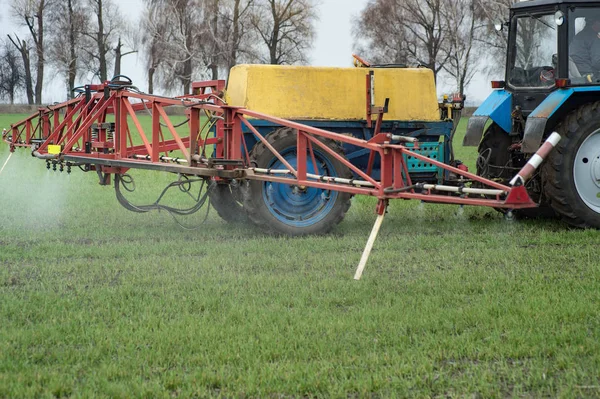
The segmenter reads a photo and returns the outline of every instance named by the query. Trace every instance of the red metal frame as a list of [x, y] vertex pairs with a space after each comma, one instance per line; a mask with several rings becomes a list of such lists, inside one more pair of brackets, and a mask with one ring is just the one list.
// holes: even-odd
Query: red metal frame
[[[16, 147], [36, 145], [35, 138], [41, 143], [36, 150], [36, 156], [53, 161], [87, 165], [92, 169], [108, 174], [123, 173], [132, 168], [145, 168], [220, 179], [242, 178], [311, 187], [377, 197], [380, 201], [380, 210], [389, 199], [415, 199], [430, 202], [516, 209], [536, 206], [523, 186], [513, 187], [494, 182], [418, 154], [399, 144], [393, 144], [391, 135], [382, 132], [369, 141], [335, 133], [242, 108], [225, 105], [220, 95], [225, 86], [223, 81], [194, 83], [192, 96], [169, 98], [144, 94], [109, 84], [90, 86], [91, 92], [64, 103], [40, 109], [38, 113], [11, 126], [12, 139], [5, 138], [13, 152]], [[425, 187], [413, 187], [405, 160], [405, 155], [428, 162], [465, 179], [498, 191], [492, 198], [460, 192], [455, 195], [442, 194], [439, 186]], [[297, 157], [295, 170], [267, 141], [245, 117], [267, 121], [297, 130]], [[289, 169], [289, 174], [278, 175], [259, 173], [251, 165], [243, 131], [244, 125]], [[335, 182], [330, 179], [317, 179], [307, 173], [309, 162], [315, 163], [314, 154], [315, 146], [347, 167], [361, 180], [361, 184]], [[371, 168], [365, 172], [326, 145], [319, 138], [329, 139], [371, 150], [371, 163], [377, 154], [381, 160], [381, 177], [377, 180], [371, 175]], [[171, 106], [185, 106], [188, 120], [184, 135], [178, 132], [165, 109]], [[216, 118], [216, 134], [212, 137], [201, 138], [201, 117], [203, 113]], [[115, 120], [114, 136], [111, 141], [105, 133], [92, 140], [92, 125]], [[163, 162], [170, 151], [179, 151], [188, 166]], [[152, 116], [152, 127], [148, 131], [143, 128], [136, 113], [147, 110]], [[213, 159], [203, 158], [200, 148], [215, 146]], [[49, 144], [62, 146], [62, 152], [54, 158], [48, 151]], [[136, 144], [134, 138], [143, 144]]]

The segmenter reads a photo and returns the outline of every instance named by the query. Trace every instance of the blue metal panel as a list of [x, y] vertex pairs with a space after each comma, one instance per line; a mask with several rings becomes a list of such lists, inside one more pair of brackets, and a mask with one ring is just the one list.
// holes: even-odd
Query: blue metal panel
[[512, 130], [512, 125], [511, 111], [512, 103], [512, 93], [510, 93], [505, 90], [495, 90], [488, 97], [479, 108], [475, 111], [474, 116], [488, 116], [505, 131], [508, 133]]
[[523, 140], [522, 149], [525, 153], [534, 153], [540, 146], [547, 128], [548, 120], [556, 114], [567, 102], [575, 93], [600, 93], [600, 87], [596, 85], [594, 86], [582, 86], [556, 90], [549, 94], [543, 102], [528, 116], [525, 128]]
[[549, 94], [545, 100], [531, 113], [529, 117], [540, 118], [550, 118], [560, 107], [564, 105], [571, 96], [576, 93], [600, 93], [600, 86], [594, 85], [596, 86], [588, 86], [574, 87], [566, 89], [558, 89]]
[[[591, 89], [583, 87], [581, 88], [576, 88], [562, 89], [556, 90], [549, 94], [546, 98], [529, 116], [529, 118], [544, 118], [548, 119], [571, 97], [574, 92], [578, 92], [593, 91], [584, 89]], [[594, 91], [599, 91], [598, 87], [593, 87]]]

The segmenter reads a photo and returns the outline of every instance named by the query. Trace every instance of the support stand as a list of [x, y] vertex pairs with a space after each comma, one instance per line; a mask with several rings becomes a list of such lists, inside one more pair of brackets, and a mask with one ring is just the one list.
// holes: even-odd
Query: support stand
[[365, 248], [363, 253], [358, 267], [354, 277], [355, 280], [360, 280], [364, 270], [367, 262], [370, 256], [373, 246], [383, 222], [384, 217], [386, 212], [387, 204], [387, 200], [380, 200], [376, 210], [378, 215]]
[[0, 170], [0, 174], [2, 174], [2, 173], [9, 161], [12, 156], [12, 154], [14, 153], [10, 152], [8, 157], [6, 161]]

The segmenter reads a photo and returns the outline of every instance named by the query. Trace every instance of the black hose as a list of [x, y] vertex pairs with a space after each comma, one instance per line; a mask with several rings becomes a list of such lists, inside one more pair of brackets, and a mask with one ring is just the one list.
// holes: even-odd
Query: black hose
[[[209, 195], [208, 189], [203, 195], [202, 192], [206, 183], [206, 179], [190, 179], [185, 175], [185, 179], [170, 183], [161, 193], [158, 198], [153, 204], [145, 205], [135, 205], [125, 198], [121, 190], [121, 186], [131, 193], [135, 190], [135, 184], [133, 178], [128, 175], [115, 175], [115, 186], [116, 198], [121, 205], [128, 210], [137, 213], [147, 213], [155, 210], [160, 211], [162, 210], [167, 211], [182, 228], [189, 229], [177, 221], [174, 215], [183, 216], [191, 215], [199, 211], [207, 202]], [[160, 202], [169, 190], [174, 187], [178, 187], [183, 192], [191, 196], [197, 202], [192, 207], [184, 209], [176, 208], [160, 204]], [[197, 197], [195, 197], [190, 193], [191, 187], [191, 183], [202, 182]], [[206, 214], [203, 224], [208, 215], [208, 209]]]

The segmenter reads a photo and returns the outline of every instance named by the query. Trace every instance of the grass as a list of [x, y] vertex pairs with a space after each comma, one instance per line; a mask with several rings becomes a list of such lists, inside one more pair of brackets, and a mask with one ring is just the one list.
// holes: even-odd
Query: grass
[[[0, 180], [0, 397], [516, 397], [600, 397], [600, 267], [597, 231], [573, 230], [556, 221], [507, 222], [493, 210], [393, 201], [362, 281], [351, 280], [374, 219], [374, 200], [356, 197], [345, 221], [328, 236], [291, 239], [266, 236], [250, 226], [233, 226], [220, 221], [212, 211], [204, 225], [200, 214], [182, 221], [202, 228], [193, 232], [180, 229], [164, 212], [138, 216], [120, 208], [110, 187], [99, 187], [93, 175], [74, 172], [71, 176], [47, 171], [44, 164], [22, 150], [14, 155]], [[169, 180], [167, 174], [135, 173], [140, 190], [135, 200], [151, 200]], [[473, 165], [474, 151], [457, 146], [458, 157]], [[16, 116], [0, 115], [0, 128]], [[7, 158], [7, 147], [1, 144], [0, 164]]]

